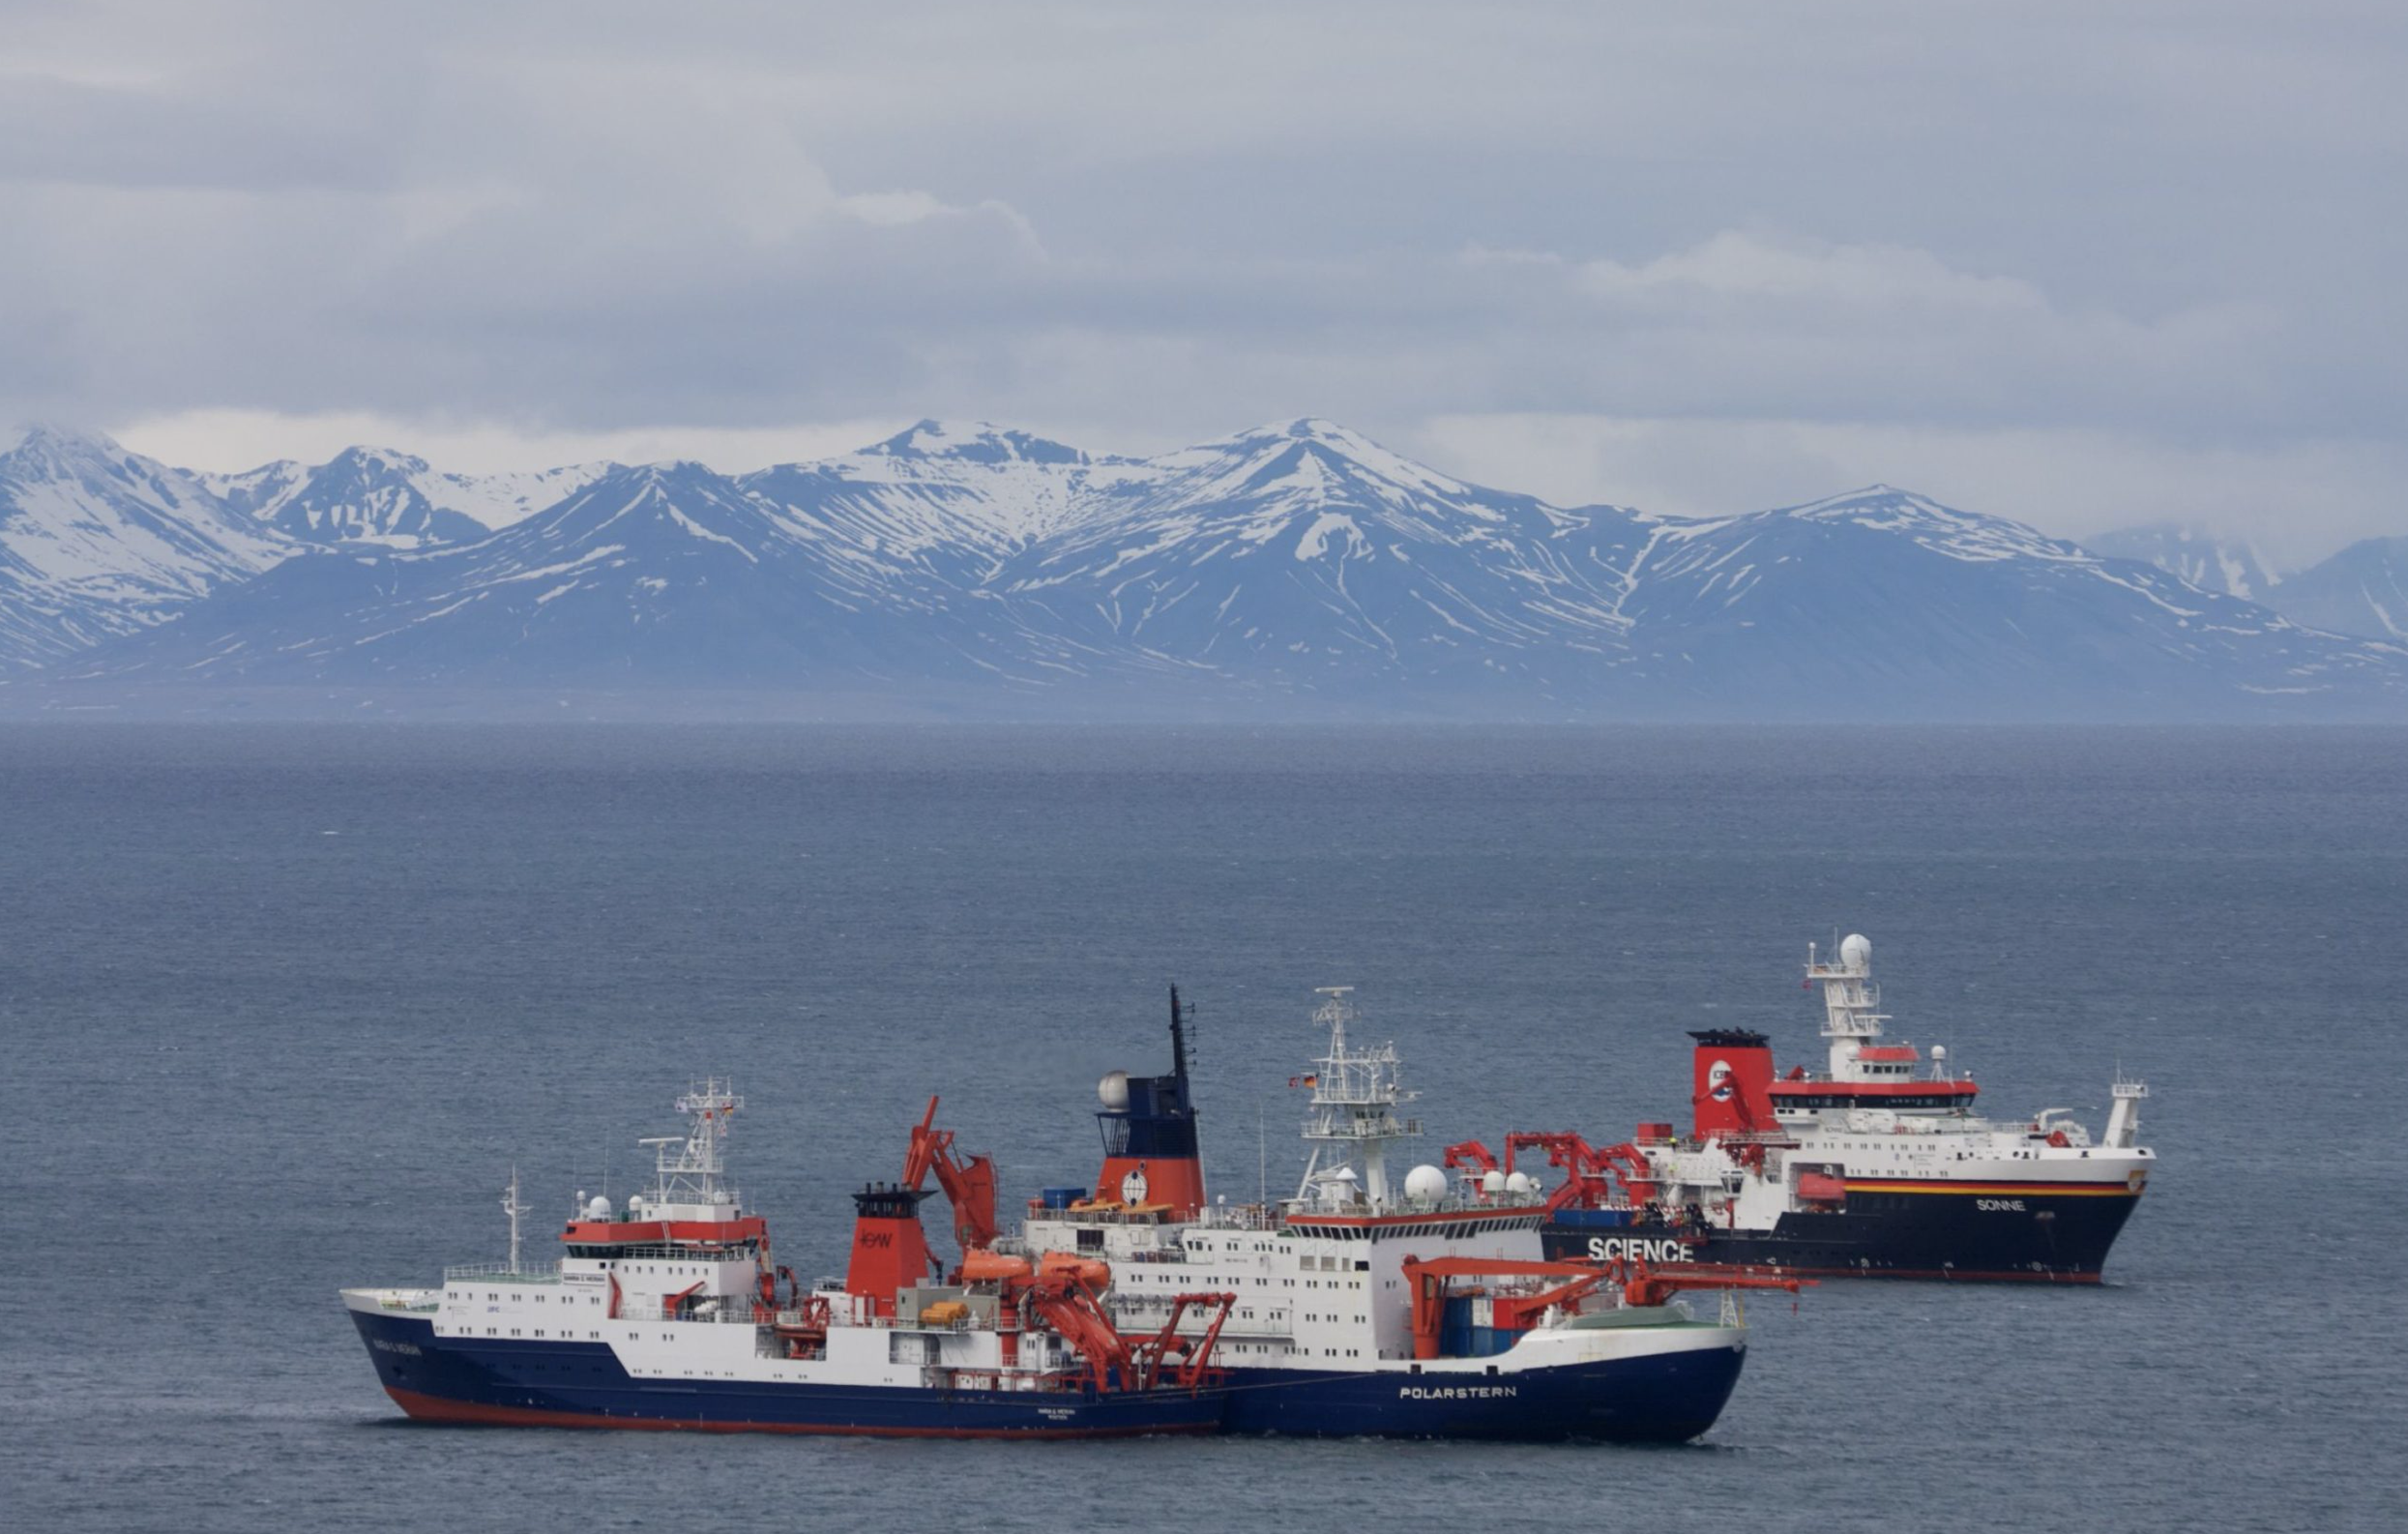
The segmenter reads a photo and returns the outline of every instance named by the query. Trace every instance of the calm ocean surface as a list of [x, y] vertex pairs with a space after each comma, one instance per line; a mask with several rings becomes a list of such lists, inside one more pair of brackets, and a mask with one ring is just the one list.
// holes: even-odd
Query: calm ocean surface
[[[0, 1245], [0, 1518], [15, 1529], [1219, 1528], [1982, 1529], [2397, 1528], [2408, 1522], [2408, 1140], [2398, 1077], [2408, 1005], [2408, 733], [2386, 731], [1197, 732], [58, 725], [0, 730], [0, 1156], [15, 1234]], [[749, 1101], [731, 1147], [742, 1185], [807, 1281], [839, 1264], [853, 1185], [898, 1170], [907, 1124], [934, 1090], [966, 1145], [997, 1154], [1008, 1199], [1094, 1170], [1093, 1081], [1109, 1068], [1160, 1069], [1166, 979], [1197, 1002], [1208, 1161], [1221, 1191], [1251, 1197], [1262, 1175], [1287, 1191], [1311, 987], [1353, 982], [1373, 1032], [1396, 1039], [1437, 1146], [1519, 1126], [1622, 1137], [1638, 1117], [1686, 1117], [1688, 1027], [1761, 1026], [1785, 1063], [1812, 1059], [1818, 1016], [1797, 965], [1836, 929], [1869, 933], [1898, 1035], [1949, 1046], [2000, 1115], [2072, 1105], [2097, 1128], [2118, 1062], [2152, 1083], [2144, 1133], [2163, 1162], [2099, 1290], [1834, 1284], [1755, 1307], [1748, 1372], [1718, 1430], [1689, 1449], [1251, 1441], [1024, 1446], [412, 1428], [384, 1401], [334, 1291], [344, 1283], [430, 1282], [444, 1263], [501, 1256], [500, 1191], [515, 1162], [544, 1230], [576, 1189], [628, 1188], [689, 1075], [733, 1072]]]

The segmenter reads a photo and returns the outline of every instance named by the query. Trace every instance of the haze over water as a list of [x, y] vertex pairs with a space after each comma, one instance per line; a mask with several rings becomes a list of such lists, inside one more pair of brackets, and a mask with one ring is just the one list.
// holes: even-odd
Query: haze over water
[[[2408, 730], [1132, 731], [58, 726], [0, 732], [0, 1143], [17, 1232], [0, 1256], [0, 1499], [14, 1527], [176, 1530], [768, 1526], [1304, 1528], [1375, 1505], [1415, 1527], [2373, 1529], [2408, 1521], [2400, 1138], [2397, 1029], [2408, 986]], [[1784, 1066], [1819, 1058], [1804, 950], [1837, 930], [1869, 933], [1896, 1037], [1948, 1047], [2000, 1117], [2071, 1105], [2096, 1130], [2118, 1064], [2151, 1081], [2143, 1133], [2161, 1165], [2097, 1291], [1844, 1283], [1749, 1307], [1755, 1342], [1732, 1407], [1703, 1444], [1679, 1450], [1272, 1441], [994, 1445], [411, 1428], [382, 1397], [335, 1289], [435, 1281], [443, 1264], [502, 1255], [501, 1186], [518, 1166], [538, 1252], [573, 1192], [630, 1186], [688, 1077], [732, 1072], [748, 1100], [730, 1147], [739, 1184], [807, 1281], [838, 1268], [853, 1186], [893, 1175], [929, 1092], [966, 1147], [996, 1153], [1006, 1204], [1094, 1172], [1094, 1079], [1163, 1062], [1166, 980], [1196, 1003], [1209, 1171], [1233, 1200], [1292, 1187], [1310, 987], [1355, 983], [1370, 1033], [1397, 1041], [1436, 1156], [1448, 1140], [1569, 1126], [1601, 1141], [1687, 1110], [1689, 1027], [1763, 1027]]]

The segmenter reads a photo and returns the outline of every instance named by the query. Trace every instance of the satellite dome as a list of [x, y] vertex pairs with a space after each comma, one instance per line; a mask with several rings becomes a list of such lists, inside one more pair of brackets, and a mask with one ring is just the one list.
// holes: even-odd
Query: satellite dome
[[1840, 946], [1840, 959], [1844, 966], [1853, 969], [1863, 969], [1868, 967], [1871, 954], [1871, 945], [1868, 938], [1857, 932], [1844, 938]]
[[1433, 1203], [1444, 1197], [1448, 1187], [1448, 1178], [1440, 1167], [1426, 1164], [1414, 1166], [1405, 1179], [1405, 1192], [1409, 1200]]
[[595, 1195], [588, 1203], [585, 1210], [585, 1218], [590, 1221], [606, 1221], [612, 1212], [608, 1197], [602, 1195]]
[[1098, 1094], [1103, 1108], [1112, 1111], [1125, 1111], [1130, 1105], [1129, 1078], [1126, 1071], [1115, 1071], [1104, 1076], [1099, 1083]]
[[1336, 1180], [1351, 1182], [1358, 1180], [1358, 1175], [1352, 1167], [1343, 1167], [1336, 1174]]
[[1481, 1178], [1481, 1187], [1485, 1194], [1494, 1195], [1504, 1192], [1507, 1184], [1506, 1174], [1496, 1168], [1490, 1168]]
[[1537, 1191], [1538, 1181], [1526, 1172], [1514, 1171], [1506, 1180], [1506, 1191], [1514, 1194], [1529, 1194]]

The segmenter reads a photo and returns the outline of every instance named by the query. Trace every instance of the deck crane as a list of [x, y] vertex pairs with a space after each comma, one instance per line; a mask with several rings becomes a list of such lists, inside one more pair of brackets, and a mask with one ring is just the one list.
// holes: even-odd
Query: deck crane
[[1527, 1149], [1546, 1150], [1550, 1165], [1566, 1171], [1566, 1180], [1547, 1200], [1552, 1208], [1578, 1203], [1600, 1208], [1606, 1201], [1608, 1177], [1618, 1184], [1630, 1205], [1643, 1207], [1653, 1201], [1658, 1192], [1657, 1172], [1634, 1144], [1625, 1143], [1600, 1149], [1591, 1146], [1579, 1134], [1567, 1132], [1510, 1132], [1506, 1137], [1506, 1168], [1511, 1171], [1516, 1152]]
[[940, 1098], [931, 1095], [924, 1119], [912, 1130], [901, 1181], [904, 1190], [919, 1191], [932, 1171], [953, 1211], [954, 1234], [964, 1254], [987, 1246], [996, 1237], [996, 1176], [990, 1158], [984, 1155], [961, 1157], [954, 1150], [954, 1132], [932, 1128]]

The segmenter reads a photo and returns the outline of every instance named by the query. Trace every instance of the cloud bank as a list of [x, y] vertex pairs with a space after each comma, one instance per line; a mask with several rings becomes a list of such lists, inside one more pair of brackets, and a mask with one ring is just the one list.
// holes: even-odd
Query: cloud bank
[[2408, 30], [2388, 8], [2334, 6], [1798, 7], [994, 7], [478, 6], [18, 5], [0, 23], [0, 420], [44, 416], [105, 426], [141, 449], [217, 468], [312, 446], [337, 428], [528, 464], [571, 448], [650, 443], [700, 457], [797, 457], [922, 414], [1006, 419], [1101, 448], [1148, 450], [1262, 420], [1315, 413], [1347, 421], [1460, 473], [1579, 499], [1728, 511], [1881, 478], [2068, 532], [2173, 515], [2248, 531], [2303, 558], [2365, 532], [2408, 530], [2397, 423], [2408, 411], [2401, 204]]

